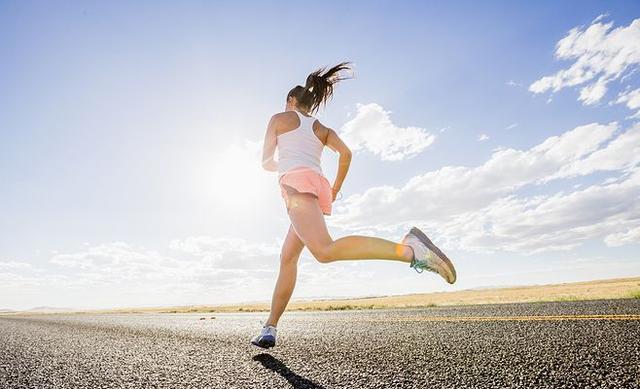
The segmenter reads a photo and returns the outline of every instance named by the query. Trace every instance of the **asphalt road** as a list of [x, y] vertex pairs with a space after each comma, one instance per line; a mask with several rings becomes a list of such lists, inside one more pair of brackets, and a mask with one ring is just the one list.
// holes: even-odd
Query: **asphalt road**
[[173, 314], [0, 316], [0, 388], [428, 388], [640, 388], [640, 300], [519, 304], [421, 309], [417, 310], [286, 313], [279, 326], [277, 348], [265, 352], [249, 344], [249, 340], [259, 329], [265, 314], [214, 314]]

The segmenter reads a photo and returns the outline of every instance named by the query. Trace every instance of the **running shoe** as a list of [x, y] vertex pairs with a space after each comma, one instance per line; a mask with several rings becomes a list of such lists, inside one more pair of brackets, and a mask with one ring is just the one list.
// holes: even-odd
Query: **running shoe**
[[276, 340], [276, 331], [277, 333], [276, 327], [269, 325], [265, 325], [262, 329], [260, 334], [256, 336], [251, 339], [251, 343], [259, 347], [267, 349], [275, 346]]
[[415, 269], [419, 274], [425, 270], [436, 273], [443, 277], [448, 283], [452, 284], [457, 280], [456, 271], [452, 263], [446, 255], [436, 246], [432, 242], [423, 232], [414, 226], [404, 237], [401, 243], [409, 246], [413, 249], [414, 257], [411, 262], [410, 267]]

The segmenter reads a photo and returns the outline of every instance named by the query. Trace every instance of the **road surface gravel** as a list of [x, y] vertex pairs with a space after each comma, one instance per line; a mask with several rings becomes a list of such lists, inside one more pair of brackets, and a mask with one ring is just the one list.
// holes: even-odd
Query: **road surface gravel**
[[278, 345], [267, 352], [249, 344], [250, 337], [257, 333], [266, 313], [210, 314], [136, 314], [0, 315], [0, 388], [640, 388], [640, 299], [603, 301], [490, 305], [417, 309], [325, 312], [286, 312], [278, 327]]

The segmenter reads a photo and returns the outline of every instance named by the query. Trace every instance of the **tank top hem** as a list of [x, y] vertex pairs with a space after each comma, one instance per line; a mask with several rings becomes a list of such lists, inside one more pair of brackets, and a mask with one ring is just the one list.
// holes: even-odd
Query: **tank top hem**
[[322, 169], [318, 169], [314, 167], [305, 165], [297, 165], [292, 167], [291, 167], [285, 171], [279, 172], [278, 173], [278, 180], [284, 175], [293, 171], [298, 170], [306, 169], [311, 170], [317, 173], [326, 178]]

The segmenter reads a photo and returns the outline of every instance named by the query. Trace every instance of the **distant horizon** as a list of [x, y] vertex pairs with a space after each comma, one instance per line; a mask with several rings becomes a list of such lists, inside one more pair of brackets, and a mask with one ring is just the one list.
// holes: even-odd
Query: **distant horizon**
[[[69, 307], [47, 306], [37, 306], [26, 309], [19, 310], [7, 309], [0, 307], [0, 313], [5, 312], [27, 312], [39, 310], [57, 312], [56, 310], [69, 311], [89, 311], [87, 312], [106, 310], [106, 311], [113, 310], [166, 308], [195, 307], [201, 306], [204, 307], [218, 307], [258, 304], [266, 304], [271, 301], [268, 299], [262, 300], [240, 301], [222, 304], [210, 303], [195, 303], [180, 305], [161, 305], [122, 306], [104, 307]], [[582, 283], [611, 281], [640, 278], [640, 274], [635, 276], [616, 278], [611, 278], [595, 279], [562, 283], [545, 284], [491, 285], [480, 286], [467, 289], [457, 290], [458, 291], [469, 291], [492, 290], [526, 287], [548, 286], [566, 284], [578, 284]], [[379, 294], [352, 296], [313, 296], [301, 298], [292, 297], [291, 302], [337, 301], [343, 300], [388, 297], [399, 297], [409, 295], [439, 293], [440, 292], [424, 292], [401, 294]], [[638, 289], [640, 291], [640, 284]]]

